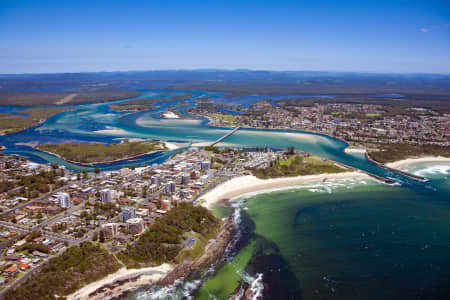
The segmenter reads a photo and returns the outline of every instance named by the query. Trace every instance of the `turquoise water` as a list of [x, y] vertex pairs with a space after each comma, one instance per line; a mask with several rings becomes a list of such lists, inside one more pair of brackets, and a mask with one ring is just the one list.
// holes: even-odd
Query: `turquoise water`
[[266, 299], [449, 299], [450, 285], [450, 200], [448, 196], [450, 189], [450, 165], [417, 164], [409, 170], [431, 179], [428, 183], [430, 189], [421, 192], [411, 188], [383, 185], [371, 179], [330, 180], [324, 183], [313, 183], [263, 194], [244, 196], [240, 198], [241, 229], [244, 233], [239, 244], [235, 247], [239, 249], [216, 273], [200, 281], [187, 280], [169, 288], [148, 291], [142, 290], [127, 296], [127, 299], [182, 299], [188, 295], [194, 299], [227, 299], [238, 286], [240, 281], [248, 282]]
[[[210, 274], [200, 280], [187, 279], [173, 288], [149, 292], [140, 291], [130, 295], [129, 299], [155, 299], [156, 293], [167, 299], [181, 299], [187, 295], [203, 299], [215, 298], [224, 299], [237, 287], [239, 280], [248, 281], [268, 299], [449, 299], [450, 247], [449, 166], [415, 165], [408, 170], [430, 178], [429, 182], [420, 182], [383, 169], [368, 162], [360, 155], [343, 153], [347, 143], [322, 135], [285, 131], [244, 129], [224, 140], [225, 144], [242, 147], [263, 146], [275, 148], [294, 146], [298, 149], [317, 154], [398, 181], [399, 186], [389, 186], [367, 179], [333, 181], [249, 197], [240, 210], [242, 235], [226, 258], [227, 263], [215, 274]], [[203, 119], [163, 120], [158, 115], [170, 106], [177, 104], [180, 100], [161, 104], [154, 110], [130, 114], [117, 113], [110, 110], [109, 103], [74, 106], [74, 110], [54, 116], [38, 127], [5, 137], [0, 137], [0, 143], [8, 148], [4, 152], [24, 155], [36, 162], [57, 162], [72, 170], [91, 169], [78, 166], [34, 149], [23, 143], [61, 143], [65, 142], [84, 143], [95, 141], [110, 143], [122, 138], [144, 138], [195, 143], [215, 140], [227, 133], [230, 129], [210, 128]], [[94, 166], [107, 170], [117, 169], [132, 164], [164, 162], [174, 151], [147, 155], [136, 159]], [[195, 96], [188, 100], [188, 106], [194, 106], [198, 96], [212, 97], [216, 101], [224, 101], [222, 93], [195, 92]], [[263, 96], [232, 99], [228, 102], [248, 105]], [[142, 90], [142, 98], [160, 97], [166, 95], [157, 90]], [[3, 108], [9, 112], [13, 108]]]
[[[140, 138], [169, 141], [177, 141], [194, 143], [201, 142], [211, 142], [226, 134], [230, 129], [207, 127], [207, 120], [201, 119], [160, 119], [160, 113], [166, 111], [168, 106], [177, 104], [183, 100], [177, 100], [157, 104], [153, 110], [127, 114], [114, 112], [109, 108], [110, 104], [123, 102], [133, 99], [168, 97], [163, 90], [138, 90], [143, 94], [138, 97], [107, 103], [103, 103], [75, 106], [73, 110], [53, 116], [40, 126], [18, 133], [4, 137], [0, 137], [0, 143], [7, 148], [4, 152], [23, 155], [34, 161], [41, 163], [54, 162], [63, 165], [72, 170], [79, 170], [86, 169], [90, 171], [96, 167], [106, 170], [118, 169], [129, 165], [145, 163], [149, 164], [162, 162], [175, 152], [159, 153], [145, 156], [135, 159], [107, 164], [101, 164], [88, 168], [75, 165], [53, 156], [31, 148], [25, 144], [30, 142], [43, 143], [87, 143], [95, 141], [108, 143], [117, 142], [121, 138]], [[282, 130], [263, 130], [241, 129], [223, 142], [227, 145], [242, 147], [263, 146], [274, 148], [285, 148], [290, 146], [319, 155], [386, 177], [392, 177], [400, 181], [408, 182], [408, 179], [373, 165], [361, 157], [343, 152], [347, 144], [342, 141], [323, 135]], [[183, 108], [195, 106], [197, 97], [209, 97], [214, 101], [232, 103], [248, 106], [255, 101], [267, 98], [263, 96], [255, 96], [232, 98], [224, 98], [222, 93], [199, 92], [193, 92], [194, 96], [185, 100], [189, 104]], [[177, 95], [185, 94], [183, 91], [176, 91]], [[275, 98], [284, 98], [280, 96]]]
[[[265, 289], [267, 299], [276, 299], [282, 295], [286, 299], [446, 299], [449, 295], [450, 247], [449, 165], [444, 174], [434, 175], [423, 173], [433, 180], [429, 183], [436, 188], [435, 192], [421, 193], [409, 188], [391, 187], [366, 180], [337, 181], [305, 188], [258, 195], [248, 199], [248, 216], [255, 224], [254, 238], [270, 241], [273, 245], [272, 254], [266, 254], [260, 249], [254, 248], [255, 255], [247, 268], [255, 274], [262, 273], [268, 285]], [[276, 282], [291, 280], [290, 286], [279, 286]], [[285, 278], [286, 272], [296, 277]]]

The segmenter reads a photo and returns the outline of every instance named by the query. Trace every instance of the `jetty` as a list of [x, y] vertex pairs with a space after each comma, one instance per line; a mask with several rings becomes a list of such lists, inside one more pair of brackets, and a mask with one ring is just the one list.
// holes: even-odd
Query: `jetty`
[[417, 180], [425, 182], [429, 180], [423, 177], [403, 171], [389, 167], [374, 160], [369, 156], [367, 152], [365, 152], [365, 158], [369, 161], [381, 167], [390, 171], [398, 173], [411, 178]]
[[[373, 178], [381, 182], [390, 185], [394, 185], [398, 183], [394, 180], [387, 178], [382, 177], [374, 174], [370, 172], [352, 167], [346, 164], [339, 162], [334, 162], [339, 166], [353, 171], [360, 172], [364, 173]], [[325, 181], [326, 180], [322, 181], [325, 182]]]
[[213, 146], [221, 142], [225, 139], [233, 134], [241, 128], [239, 125], [238, 127], [234, 128], [234, 129], [223, 136], [217, 140], [213, 142], [210, 146]]

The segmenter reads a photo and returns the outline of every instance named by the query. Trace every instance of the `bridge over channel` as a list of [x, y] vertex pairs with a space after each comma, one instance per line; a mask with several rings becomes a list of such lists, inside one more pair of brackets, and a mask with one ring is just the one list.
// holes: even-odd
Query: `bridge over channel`
[[221, 142], [225, 139], [233, 134], [241, 128], [239, 125], [238, 127], [234, 128], [234, 129], [223, 136], [217, 140], [213, 142], [210, 146], [213, 146]]

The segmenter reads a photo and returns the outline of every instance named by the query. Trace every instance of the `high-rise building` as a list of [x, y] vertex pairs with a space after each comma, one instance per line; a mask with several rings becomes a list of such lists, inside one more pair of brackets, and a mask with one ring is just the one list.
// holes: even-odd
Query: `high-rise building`
[[210, 161], [202, 161], [201, 164], [201, 168], [202, 170], [206, 170], [210, 168]]
[[132, 219], [136, 217], [135, 208], [133, 207], [124, 207], [122, 210], [122, 220], [125, 222], [130, 219]]
[[66, 208], [71, 206], [72, 204], [70, 196], [68, 193], [62, 192], [64, 193], [59, 193], [57, 200], [58, 202], [58, 206], [62, 208]]
[[111, 202], [113, 197], [112, 192], [110, 189], [104, 189], [100, 191], [100, 198], [101, 202], [106, 203]]
[[161, 176], [158, 174], [154, 174], [156, 175], [152, 175], [151, 180], [151, 184], [155, 184], [156, 186], [160, 186], [161, 184]]
[[172, 194], [176, 192], [176, 183], [173, 181], [169, 181], [169, 182], [165, 184], [164, 189], [164, 193], [167, 194]]
[[181, 184], [185, 185], [189, 184], [190, 180], [190, 175], [188, 174], [183, 174], [181, 180]]
[[101, 229], [103, 232], [106, 238], [110, 238], [115, 237], [118, 231], [118, 224], [114, 223], [107, 223], [102, 225]]
[[128, 219], [126, 222], [128, 231], [133, 234], [139, 234], [144, 231], [144, 222], [142, 218], [131, 218], [133, 219]]

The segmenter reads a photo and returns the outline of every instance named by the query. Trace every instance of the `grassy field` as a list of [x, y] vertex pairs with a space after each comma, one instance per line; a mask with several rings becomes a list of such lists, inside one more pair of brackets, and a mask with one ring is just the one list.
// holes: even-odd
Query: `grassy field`
[[88, 163], [106, 162], [125, 159], [145, 154], [154, 151], [168, 150], [167, 149], [164, 144], [160, 142], [147, 141], [137, 142], [131, 142], [125, 141], [121, 143], [107, 145], [98, 143], [92, 144], [47, 144], [39, 145], [37, 149], [56, 154], [67, 160], [79, 163], [90, 164]]
[[56, 114], [67, 111], [72, 110], [69, 108], [31, 108], [20, 112], [28, 115], [26, 116], [6, 114], [0, 114], [0, 135], [4, 135], [13, 133], [24, 130], [31, 127], [38, 125], [43, 122], [48, 118]]
[[326, 161], [319, 157], [314, 156], [312, 157], [302, 157], [298, 155], [293, 155], [285, 160], [278, 160], [272, 161], [269, 167], [261, 169], [255, 169], [251, 171], [256, 177], [264, 179], [270, 178], [285, 177], [304, 175], [309, 175], [327, 173], [338, 173], [348, 171], [345, 169], [338, 166], [332, 161]]
[[236, 116], [232, 115], [224, 114], [219, 114], [215, 113], [214, 116], [215, 118], [224, 122], [228, 122], [230, 125], [237, 126], [238, 124], [236, 120]]

